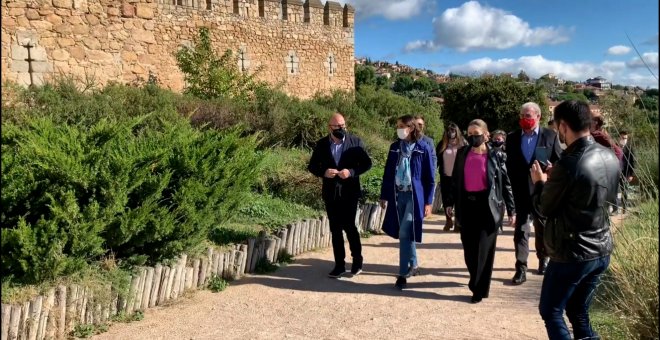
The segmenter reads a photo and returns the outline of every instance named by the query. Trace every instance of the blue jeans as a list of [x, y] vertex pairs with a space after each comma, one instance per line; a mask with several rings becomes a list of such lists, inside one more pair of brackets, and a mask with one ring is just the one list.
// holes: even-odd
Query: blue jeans
[[601, 276], [608, 267], [610, 259], [610, 255], [597, 259], [583, 262], [571, 263], [561, 263], [550, 260], [544, 276], [540, 299], [539, 309], [541, 316], [545, 323], [546, 329], [550, 340], [561, 339], [572, 339], [563, 317], [564, 309], [572, 326], [575, 339], [600, 339], [591, 327], [588, 311], [593, 298], [595, 289], [599, 282]]
[[397, 209], [399, 220], [400, 264], [399, 276], [405, 276], [408, 272], [409, 268], [413, 268], [417, 267], [416, 247], [415, 242], [413, 228], [414, 230], [413, 217], [413, 198], [412, 191], [407, 191], [403, 192], [397, 192]]

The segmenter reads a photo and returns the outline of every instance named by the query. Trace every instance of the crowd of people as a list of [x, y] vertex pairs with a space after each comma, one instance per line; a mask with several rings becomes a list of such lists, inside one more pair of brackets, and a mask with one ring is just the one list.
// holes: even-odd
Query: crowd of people
[[[446, 122], [442, 140], [437, 143], [424, 134], [424, 120], [422, 116], [403, 115], [396, 122], [396, 140], [389, 146], [380, 193], [380, 205], [386, 211], [382, 231], [399, 241], [399, 268], [394, 287], [400, 290], [406, 289], [407, 280], [421, 272], [415, 244], [422, 242], [424, 218], [430, 215], [436, 188], [437, 173], [446, 223], [443, 230], [460, 233], [469, 280], [468, 287], [472, 293], [471, 302], [478, 303], [489, 296], [497, 238], [506, 223], [514, 228], [515, 272], [511, 280], [515, 286], [527, 281], [530, 234], [533, 226], [536, 255], [539, 261], [537, 275], [544, 275], [539, 310], [551, 339], [569, 339], [570, 335], [563, 318], [564, 311], [572, 325], [575, 338], [590, 338], [596, 336], [590, 325], [588, 311], [595, 288], [608, 265], [612, 247], [609, 214], [621, 205], [624, 212], [628, 203], [628, 186], [634, 179], [635, 160], [625, 131], [620, 132], [617, 144], [604, 129], [604, 117], [591, 113], [586, 102], [566, 101], [555, 107], [554, 115], [546, 127], [541, 126], [542, 113], [538, 104], [531, 102], [520, 105], [519, 129], [507, 133], [499, 129], [491, 133], [483, 119], [474, 119], [466, 127], [466, 134], [456, 123]], [[346, 273], [343, 231], [347, 236], [352, 258], [351, 274], [359, 275], [364, 263], [355, 217], [361, 190], [359, 176], [371, 168], [372, 163], [362, 140], [348, 132], [344, 117], [336, 112], [328, 124], [329, 134], [317, 142], [308, 166], [310, 172], [323, 179], [322, 194], [330, 224], [335, 264], [329, 276], [336, 279]], [[621, 203], [617, 203], [617, 192], [623, 192]]]

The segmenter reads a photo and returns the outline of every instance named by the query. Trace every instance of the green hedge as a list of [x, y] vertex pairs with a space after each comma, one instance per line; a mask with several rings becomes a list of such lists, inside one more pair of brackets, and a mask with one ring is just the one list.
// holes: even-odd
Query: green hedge
[[[25, 125], [3, 123], [2, 148], [2, 270], [22, 282], [37, 282], [74, 272], [90, 261], [112, 253], [119, 259], [129, 259], [135, 262], [156, 261], [174, 256], [204, 240], [212, 226], [230, 218], [230, 211], [234, 210], [255, 182], [260, 169], [261, 157], [257, 151], [257, 137], [240, 137], [239, 131], [222, 133], [214, 130], [197, 131], [184, 119], [164, 119], [155, 114], [113, 123], [102, 120], [88, 128], [55, 122], [50, 118], [33, 119]], [[159, 125], [147, 129], [142, 125], [150, 118]]]

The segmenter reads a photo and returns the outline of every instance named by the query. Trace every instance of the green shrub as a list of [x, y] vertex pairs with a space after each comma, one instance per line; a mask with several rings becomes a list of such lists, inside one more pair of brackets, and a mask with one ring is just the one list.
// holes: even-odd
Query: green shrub
[[220, 276], [214, 274], [209, 280], [208, 284], [207, 284], [209, 289], [213, 292], [215, 293], [220, 292], [226, 289], [229, 285], [229, 283], [224, 279]]
[[240, 131], [226, 132], [194, 130], [184, 119], [161, 120], [157, 129], [142, 127], [149, 115], [117, 123], [99, 122], [88, 129], [53, 122], [50, 118], [33, 119], [28, 126], [22, 127], [9, 123], [3, 124], [2, 149], [2, 244], [5, 250], [2, 255], [3, 273], [12, 273], [19, 282], [37, 282], [80, 270], [85, 263], [98, 258], [111, 249], [118, 259], [148, 259], [150, 263], [174, 256], [204, 240], [212, 226], [227, 219], [253, 185], [260, 170], [260, 154], [255, 152], [258, 142], [256, 136], [241, 138]]
[[645, 201], [641, 206], [631, 208], [632, 212], [621, 224], [617, 226], [614, 235], [614, 250], [608, 272], [603, 278], [602, 293], [598, 298], [598, 302], [604, 311], [621, 321], [628, 338], [635, 339], [658, 339], [658, 315], [659, 306], [658, 285], [658, 239], [657, 235], [658, 227], [658, 200]]

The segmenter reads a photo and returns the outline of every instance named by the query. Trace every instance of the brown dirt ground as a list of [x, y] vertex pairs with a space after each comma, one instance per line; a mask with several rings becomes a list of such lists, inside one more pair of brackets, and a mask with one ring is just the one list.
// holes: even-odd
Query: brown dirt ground
[[169, 306], [146, 310], [144, 320], [127, 324], [113, 324], [107, 332], [92, 339], [382, 339], [546, 339], [546, 331], [537, 309], [542, 277], [534, 274], [538, 264], [533, 249], [530, 251], [528, 281], [519, 287], [511, 285], [510, 280], [514, 273], [513, 229], [505, 226], [504, 235], [499, 235], [490, 297], [477, 304], [470, 304], [471, 293], [467, 287], [468, 275], [464, 262], [459, 234], [440, 231], [444, 223], [443, 217], [434, 215], [425, 221], [424, 243], [417, 246], [422, 275], [409, 279], [407, 291], [399, 292], [393, 288], [398, 266], [398, 241], [383, 235], [363, 239], [364, 273], [354, 278], [330, 279], [325, 276], [333, 267], [332, 252], [330, 248], [299, 255], [295, 262], [269, 275], [251, 275], [232, 283], [224, 292], [197, 291]]

